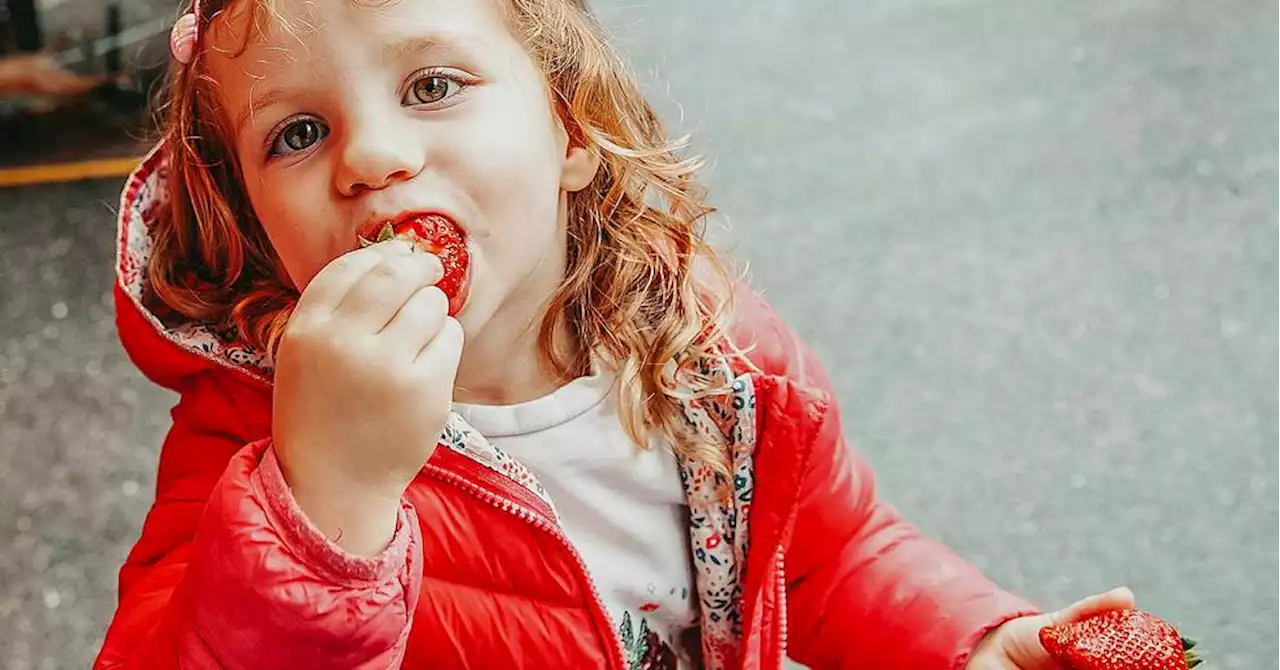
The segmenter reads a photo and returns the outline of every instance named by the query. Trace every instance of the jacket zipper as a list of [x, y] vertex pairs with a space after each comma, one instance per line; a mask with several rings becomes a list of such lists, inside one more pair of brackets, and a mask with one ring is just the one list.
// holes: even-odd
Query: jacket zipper
[[778, 666], [780, 670], [785, 666], [785, 660], [788, 655], [788, 627], [786, 582], [785, 569], [785, 552], [780, 546], [776, 551], [775, 568], [776, 575], [775, 582], [778, 605], [776, 611], [780, 612], [779, 621], [779, 653]]
[[592, 614], [596, 622], [609, 638], [614, 653], [613, 660], [617, 668], [623, 670], [627, 668], [625, 652], [620, 639], [613, 631], [612, 621], [607, 613], [598, 589], [591, 578], [584, 560], [576, 549], [559, 528], [523, 506], [490, 492], [461, 476], [436, 466], [427, 464], [422, 469], [437, 479], [448, 483], [499, 509], [525, 521], [546, 532], [559, 541], [574, 559], [578, 568], [580, 577], [588, 586], [593, 605]]

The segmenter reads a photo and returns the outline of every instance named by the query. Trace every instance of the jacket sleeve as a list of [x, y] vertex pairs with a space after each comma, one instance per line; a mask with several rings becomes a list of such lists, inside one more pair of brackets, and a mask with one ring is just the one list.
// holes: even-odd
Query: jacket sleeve
[[791, 657], [816, 670], [840, 668], [876, 668], [886, 670], [960, 670], [985, 634], [1010, 618], [1037, 612], [1035, 607], [998, 587], [954, 552], [924, 535], [877, 495], [871, 465], [845, 442], [832, 386], [813, 351], [756, 295], [739, 297], [751, 316], [757, 349], [752, 355], [764, 372], [785, 377], [794, 385], [806, 390], [814, 423], [811, 451], [802, 476], [794, 530], [786, 550], [788, 642]]
[[236, 398], [215, 385], [204, 384], [185, 393], [173, 413], [174, 422], [162, 450], [156, 500], [148, 515], [141, 535], [120, 573], [120, 600], [94, 668], [238, 668], [293, 667], [320, 668], [397, 668], [402, 658], [421, 581], [420, 536], [413, 508], [403, 502], [394, 539], [380, 555], [366, 559], [345, 553], [311, 525], [293, 500], [267, 439], [245, 444], [243, 432], [236, 430]]
[[1011, 618], [1037, 612], [1033, 606], [1000, 589], [960, 556], [924, 535], [889, 504], [877, 498], [871, 468], [864, 458], [847, 446], [842, 436], [836, 406], [826, 404], [802, 485], [794, 533], [786, 555], [788, 574], [788, 626], [792, 656], [814, 669], [868, 667], [890, 670], [962, 669], [973, 649], [989, 631]]

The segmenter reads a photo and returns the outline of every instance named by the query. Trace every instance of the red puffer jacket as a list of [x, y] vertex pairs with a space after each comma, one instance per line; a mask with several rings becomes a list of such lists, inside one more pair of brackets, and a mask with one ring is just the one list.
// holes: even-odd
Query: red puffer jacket
[[[95, 668], [627, 668], [621, 645], [579, 556], [556, 523], [554, 509], [520, 465], [452, 422], [436, 452], [406, 493], [395, 539], [381, 555], [368, 559], [347, 555], [317, 532], [293, 502], [270, 448], [270, 371], [260, 353], [229, 344], [216, 335], [144, 308], [147, 223], [162, 205], [163, 158], [154, 153], [129, 181], [122, 199], [117, 294], [119, 334], [129, 355], [149, 378], [181, 394], [160, 457], [156, 498], [137, 543], [120, 572], [120, 602]], [[786, 655], [813, 668], [960, 669], [986, 630], [1035, 608], [995, 586], [957, 555], [923, 536], [875, 495], [870, 467], [844, 441], [828, 381], [810, 351], [755, 295], [743, 290], [736, 336], [756, 344], [751, 357], [761, 373], [733, 370], [735, 395], [727, 405], [689, 407], [690, 417], [725, 429], [735, 449], [735, 501], [727, 508], [700, 496], [695, 469], [686, 471], [707, 668], [779, 668]]]

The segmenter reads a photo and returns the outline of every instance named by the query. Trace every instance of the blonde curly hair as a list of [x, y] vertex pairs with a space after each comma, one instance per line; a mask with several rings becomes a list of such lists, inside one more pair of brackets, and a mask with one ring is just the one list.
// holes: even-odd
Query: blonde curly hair
[[[673, 140], [583, 0], [502, 0], [508, 25], [541, 70], [573, 143], [598, 152], [602, 163], [591, 185], [569, 195], [567, 270], [540, 326], [539, 349], [554, 372], [567, 379], [589, 370], [593, 353], [617, 371], [621, 421], [635, 443], [647, 448], [652, 429], [668, 440], [681, 456], [728, 473], [723, 445], [690, 431], [680, 405], [685, 398], [729, 391], [705, 372], [728, 356], [742, 356], [727, 337], [735, 279], [729, 264], [705, 240], [706, 217], [714, 211], [694, 177], [704, 162], [698, 157], [680, 158], [688, 138]], [[156, 298], [176, 312], [235, 335], [270, 354], [275, 352], [298, 297], [249, 202], [213, 81], [204, 70], [198, 54], [191, 64], [171, 72], [160, 120], [169, 166], [169, 207], [155, 226], [149, 273]], [[203, 0], [201, 22], [242, 1], [255, 16], [272, 11], [271, 0]], [[574, 333], [575, 342], [559, 341], [562, 333]]]

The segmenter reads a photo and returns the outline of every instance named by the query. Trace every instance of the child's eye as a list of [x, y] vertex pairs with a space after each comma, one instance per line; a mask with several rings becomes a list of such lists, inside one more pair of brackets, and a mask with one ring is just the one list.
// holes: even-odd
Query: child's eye
[[282, 128], [271, 143], [270, 152], [272, 156], [281, 156], [304, 150], [310, 147], [328, 134], [328, 129], [316, 119], [304, 118], [289, 123]]
[[403, 105], [429, 105], [439, 103], [454, 95], [464, 87], [464, 83], [457, 78], [436, 73], [430, 73], [416, 79], [411, 83], [402, 100]]

